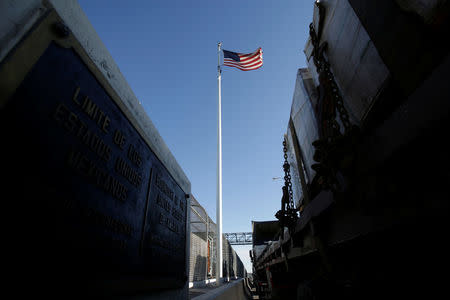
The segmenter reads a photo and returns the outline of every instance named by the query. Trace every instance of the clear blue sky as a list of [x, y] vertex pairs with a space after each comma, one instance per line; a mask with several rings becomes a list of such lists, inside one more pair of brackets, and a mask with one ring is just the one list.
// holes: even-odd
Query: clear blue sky
[[[223, 176], [223, 232], [240, 232], [251, 231], [251, 221], [273, 220], [276, 212], [280, 207], [282, 181], [271, 178], [283, 176], [282, 140], [287, 128], [297, 69], [306, 65], [303, 50], [308, 34], [308, 26], [312, 20], [313, 0], [248, 0], [244, 1], [186, 0], [119, 1], [115, 0], [78, 0], [81, 6], [139, 100], [192, 184], [192, 193], [205, 208], [212, 219], [216, 219], [217, 100], [217, 42], [222, 41], [224, 49], [243, 53], [252, 52], [261, 46], [263, 51], [264, 65], [259, 70], [245, 72], [224, 66], [222, 76]], [[248, 259], [248, 247], [236, 248], [250, 273], [251, 269]]]

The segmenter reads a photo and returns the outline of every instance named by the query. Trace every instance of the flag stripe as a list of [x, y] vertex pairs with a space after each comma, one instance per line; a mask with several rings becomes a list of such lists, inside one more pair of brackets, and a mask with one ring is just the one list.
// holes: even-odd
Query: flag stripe
[[260, 55], [260, 52], [259, 51], [251, 54], [246, 55], [244, 54], [240, 54], [239, 56], [241, 59], [241, 61], [246, 59], [250, 59], [252, 58]]
[[256, 61], [250, 64], [242, 65], [238, 63], [234, 62], [224, 62], [224, 65], [230, 66], [235, 67], [233, 66], [238, 66], [244, 68], [249, 68], [262, 63], [263, 62], [259, 60], [257, 61]]
[[259, 64], [253, 67], [247, 68], [242, 68], [238, 66], [233, 66], [225, 64], [224, 65], [237, 68], [243, 71], [246, 71], [253, 70], [257, 69], [261, 67], [263, 63], [261, 61]]
[[249, 68], [262, 63], [262, 62], [260, 59], [249, 64], [241, 64], [234, 62], [230, 61], [226, 61], [225, 60], [224, 65], [231, 66], [238, 66], [242, 68]]
[[260, 51], [258, 50], [259, 51], [249, 54], [241, 54], [239, 55], [241, 59], [241, 60], [246, 59], [252, 58], [253, 57], [258, 56], [260, 55]]
[[245, 68], [235, 67], [236, 68], [242, 71], [248, 71], [255, 70], [261, 67], [262, 66], [257, 66], [259, 67], [251, 68], [247, 68], [243, 69]]
[[[234, 67], [243, 71], [254, 70], [260, 68], [263, 64], [262, 53], [262, 49], [258, 48], [257, 50], [251, 53], [246, 54], [233, 52], [224, 50], [224, 59], [223, 66]], [[235, 60], [239, 58], [239, 61]], [[226, 55], [228, 57], [225, 57], [225, 53]]]
[[238, 63], [242, 65], [245, 65], [252, 64], [256, 61], [261, 61], [261, 57], [260, 59], [259, 55], [257, 55], [248, 59], [242, 60], [240, 62], [236, 62], [235, 60], [227, 58], [224, 58], [224, 62], [233, 62]]
[[223, 61], [224, 63], [227, 62], [237, 64], [241, 66], [242, 67], [244, 67], [252, 65], [256, 62], [260, 62], [262, 60], [258, 57], [257, 57], [252, 60], [247, 61], [243, 63], [244, 62], [237, 62], [233, 60], [224, 59]]
[[228, 67], [233, 67], [244, 70], [248, 69], [249, 70], [254, 70], [262, 66], [262, 63], [260, 63], [251, 67], [245, 68], [243, 68], [239, 66], [234, 66], [228, 65]]
[[224, 65], [227, 66], [234, 67], [239, 69], [243, 71], [254, 70], [260, 68], [262, 65], [262, 61], [261, 63], [257, 65], [254, 67], [247, 67], [245, 68], [238, 66]]
[[259, 53], [257, 53], [251, 56], [240, 56], [240, 62], [243, 63], [247, 62], [248, 61], [260, 58], [261, 54]]

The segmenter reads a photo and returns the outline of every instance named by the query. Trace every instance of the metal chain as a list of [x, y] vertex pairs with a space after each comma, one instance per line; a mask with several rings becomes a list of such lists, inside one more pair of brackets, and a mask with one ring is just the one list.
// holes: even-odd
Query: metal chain
[[[325, 74], [326, 78], [331, 89], [331, 93], [337, 109], [341, 121], [344, 127], [345, 132], [348, 132], [352, 127], [349, 119], [349, 115], [344, 105], [343, 100], [336, 82], [332, 73], [330, 69], [330, 65], [323, 55], [322, 49], [320, 47], [318, 39], [312, 23], [311, 22], [310, 26], [310, 34], [312, 43], [314, 48], [313, 53], [313, 60], [319, 74], [322, 72]], [[332, 120], [332, 127], [339, 132], [339, 125], [336, 120]]]
[[[283, 195], [281, 201], [281, 208], [275, 215], [276, 218], [279, 219], [281, 228], [288, 227], [290, 231], [293, 230], [295, 224], [298, 218], [297, 211], [294, 206], [293, 197], [292, 185], [290, 171], [290, 166], [287, 160], [288, 157], [287, 152], [287, 144], [286, 137], [283, 141], [283, 145], [284, 159], [283, 167], [285, 174], [284, 178], [285, 182], [284, 186], [282, 187]], [[281, 233], [281, 237], [284, 238], [284, 228]]]
[[286, 186], [288, 190], [289, 200], [286, 207], [288, 212], [291, 210], [295, 210], [295, 208], [293, 200], [293, 195], [291, 178], [290, 171], [290, 166], [287, 160], [288, 155], [287, 154], [287, 148], [286, 139], [284, 139], [283, 142], [284, 162], [283, 167], [285, 174], [284, 178], [285, 182], [285, 186]]

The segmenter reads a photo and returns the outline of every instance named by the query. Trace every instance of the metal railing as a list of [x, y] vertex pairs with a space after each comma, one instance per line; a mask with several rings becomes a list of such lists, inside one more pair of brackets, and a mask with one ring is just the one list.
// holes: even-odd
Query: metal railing
[[252, 245], [252, 232], [240, 232], [238, 233], [224, 233], [225, 238], [226, 238], [231, 245]]

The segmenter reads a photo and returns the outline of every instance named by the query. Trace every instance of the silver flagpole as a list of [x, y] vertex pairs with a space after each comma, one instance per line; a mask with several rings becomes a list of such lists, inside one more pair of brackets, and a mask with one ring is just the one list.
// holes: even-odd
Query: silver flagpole
[[217, 149], [218, 153], [217, 160], [217, 182], [216, 221], [217, 225], [216, 236], [217, 255], [216, 264], [216, 284], [220, 286], [220, 280], [223, 276], [222, 263], [222, 144], [221, 103], [221, 78], [220, 55], [222, 43], [220, 41], [218, 44], [218, 138]]

